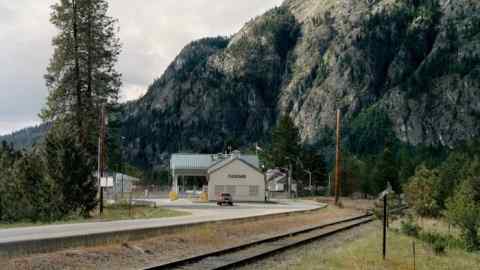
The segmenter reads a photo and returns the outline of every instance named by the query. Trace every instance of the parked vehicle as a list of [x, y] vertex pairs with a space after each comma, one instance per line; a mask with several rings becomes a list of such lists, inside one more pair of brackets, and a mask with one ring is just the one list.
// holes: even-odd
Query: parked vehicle
[[233, 199], [230, 193], [222, 193], [218, 196], [217, 201], [217, 205], [222, 206], [222, 205], [226, 205], [233, 206]]

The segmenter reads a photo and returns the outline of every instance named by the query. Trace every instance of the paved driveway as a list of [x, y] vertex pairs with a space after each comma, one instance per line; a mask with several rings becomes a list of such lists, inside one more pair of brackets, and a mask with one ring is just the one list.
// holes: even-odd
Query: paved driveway
[[86, 223], [57, 225], [53, 225], [7, 229], [0, 229], [0, 243], [5, 243], [39, 239], [59, 238], [66, 237], [127, 230], [150, 228], [210, 221], [215, 221], [280, 213], [284, 213], [315, 209], [324, 206], [318, 203], [298, 201], [296, 202], [281, 202], [277, 204], [261, 204], [239, 203], [232, 207], [223, 206], [223, 207], [218, 206], [214, 203], [193, 203], [187, 200], [182, 200], [171, 202], [165, 199], [158, 199], [154, 201], [160, 206], [178, 210], [190, 212], [192, 215], [176, 217], [144, 220], [128, 220], [104, 222]]

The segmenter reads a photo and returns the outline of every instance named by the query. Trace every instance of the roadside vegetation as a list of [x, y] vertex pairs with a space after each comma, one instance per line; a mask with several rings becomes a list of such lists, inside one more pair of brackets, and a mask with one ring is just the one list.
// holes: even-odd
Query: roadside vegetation
[[[43, 121], [51, 126], [44, 141], [34, 147], [29, 151], [16, 151], [4, 142], [0, 146], [0, 223], [31, 222], [51, 222], [65, 219], [72, 216], [77, 217], [88, 218], [97, 206], [97, 178], [93, 175], [97, 170], [97, 149], [99, 134], [100, 112], [102, 108], [112, 108], [117, 105], [121, 80], [121, 76], [115, 69], [121, 47], [117, 31], [117, 21], [107, 15], [109, 6], [106, 0], [91, 1], [59, 1], [51, 6], [52, 10], [50, 21], [58, 31], [52, 41], [54, 52], [50, 60], [45, 78], [49, 93], [46, 104], [40, 114]], [[101, 156], [102, 168], [106, 169], [106, 156]]]
[[[479, 254], [473, 253], [469, 253], [462, 249], [454, 246], [448, 247], [440, 254], [434, 249], [430, 243], [411, 237], [399, 232], [391, 231], [388, 235], [388, 243], [387, 258], [384, 262], [382, 259], [382, 235], [380, 225], [377, 230], [353, 241], [346, 242], [333, 249], [324, 249], [320, 257], [317, 252], [309, 252], [299, 259], [300, 264], [287, 268], [293, 270], [310, 270], [319, 269], [342, 270], [350, 269], [387, 270], [426, 269], [452, 269], [465, 270], [476, 269], [480, 263], [480, 258]], [[413, 242], [415, 242], [415, 248], [416, 252], [415, 261], [415, 269], [413, 259]]]

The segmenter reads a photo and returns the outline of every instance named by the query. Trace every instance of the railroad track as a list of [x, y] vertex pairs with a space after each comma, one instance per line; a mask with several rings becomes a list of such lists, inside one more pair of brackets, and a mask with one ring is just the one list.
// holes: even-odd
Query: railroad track
[[144, 270], [162, 270], [167, 269], [198, 270], [212, 270], [229, 269], [259, 260], [279, 252], [317, 240], [344, 231], [357, 227], [375, 220], [374, 214], [365, 214], [365, 215], [349, 218], [338, 221], [332, 223], [314, 226], [264, 239], [233, 247], [183, 259], [147, 268]]

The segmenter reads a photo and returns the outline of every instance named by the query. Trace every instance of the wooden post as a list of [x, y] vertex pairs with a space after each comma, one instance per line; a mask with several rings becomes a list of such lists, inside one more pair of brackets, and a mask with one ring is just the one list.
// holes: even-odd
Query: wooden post
[[102, 187], [100, 187], [100, 212], [101, 216], [103, 214], [104, 206], [103, 202], [104, 198], [104, 188]]
[[293, 167], [290, 161], [289, 165], [288, 174], [288, 195], [289, 199], [292, 199], [292, 173]]
[[413, 261], [413, 270], [416, 270], [416, 254], [415, 245], [415, 241], [412, 241]]
[[98, 188], [100, 204], [99, 211], [101, 216], [103, 213], [103, 190], [101, 184], [101, 180], [104, 175], [106, 164], [106, 152], [105, 150], [106, 146], [105, 141], [106, 131], [105, 122], [106, 118], [105, 113], [105, 105], [102, 105], [100, 115], [99, 137], [98, 144]]
[[387, 225], [387, 199], [388, 195], [385, 195], [383, 199], [384, 201], [384, 205], [383, 222], [383, 260], [387, 259], [386, 258], [386, 251]]
[[340, 165], [341, 157], [340, 150], [341, 152], [340, 145], [341, 137], [340, 126], [340, 122], [341, 114], [340, 110], [337, 110], [337, 121], [336, 142], [336, 167], [335, 188], [335, 204], [338, 205], [339, 203], [340, 194], [341, 190], [341, 169]]

